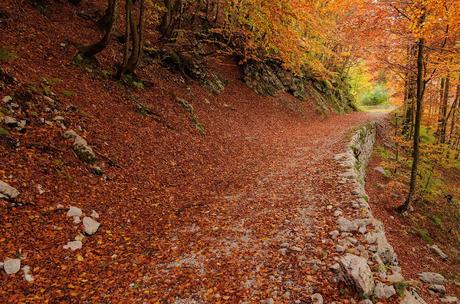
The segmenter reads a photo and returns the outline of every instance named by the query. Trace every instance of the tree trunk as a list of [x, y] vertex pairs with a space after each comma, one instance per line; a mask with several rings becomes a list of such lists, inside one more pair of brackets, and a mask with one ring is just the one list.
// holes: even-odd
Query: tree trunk
[[92, 57], [106, 48], [110, 41], [114, 30], [118, 14], [118, 4], [119, 0], [109, 0], [108, 11], [110, 8], [110, 16], [103, 38], [95, 44], [85, 47], [80, 50], [80, 54], [86, 57]]
[[132, 51], [126, 67], [126, 73], [132, 74], [138, 65], [139, 64], [139, 60], [142, 54], [143, 44], [144, 29], [145, 1], [141, 0], [140, 4], [140, 8], [139, 17], [138, 21], [131, 17], [132, 45]]
[[130, 30], [132, 14], [132, 0], [126, 0], [125, 5], [125, 14], [126, 18], [125, 23], [125, 42], [123, 56], [123, 61], [121, 65], [119, 67], [117, 73], [117, 79], [121, 79], [125, 72], [127, 65], [129, 57], [129, 47], [131, 40], [131, 35]]
[[451, 125], [449, 137], [449, 142], [452, 143], [453, 136], [455, 133], [456, 126], [457, 120], [457, 112], [459, 108], [460, 98], [460, 76], [459, 74], [458, 85], [457, 83], [456, 94], [455, 99], [451, 110], [452, 116], [451, 121]]
[[441, 111], [442, 116], [441, 125], [440, 141], [441, 143], [445, 143], [446, 142], [446, 138], [447, 120], [448, 120], [447, 113], [449, 96], [450, 82], [450, 77], [448, 76], [445, 81], [443, 96], [443, 101]]
[[420, 38], [418, 42], [417, 69], [416, 108], [415, 123], [415, 127], [413, 139], [413, 160], [411, 172], [410, 185], [409, 192], [405, 202], [397, 209], [401, 212], [405, 212], [408, 211], [412, 202], [415, 192], [416, 188], [417, 176], [420, 153], [420, 129], [423, 110], [423, 100], [424, 90], [425, 84], [423, 75], [424, 71], [424, 48], [425, 42], [424, 38]]
[[113, 33], [117, 19], [118, 13], [118, 0], [109, 0], [109, 8], [111, 9], [110, 14], [110, 19], [106, 28], [104, 35], [101, 40], [91, 45], [84, 47], [80, 50], [80, 54], [86, 57], [92, 57], [106, 48], [109, 43]]

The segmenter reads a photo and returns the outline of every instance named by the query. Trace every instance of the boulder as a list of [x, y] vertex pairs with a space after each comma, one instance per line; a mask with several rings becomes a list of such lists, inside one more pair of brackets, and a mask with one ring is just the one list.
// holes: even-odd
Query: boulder
[[445, 283], [445, 279], [441, 274], [432, 272], [423, 272], [418, 274], [420, 280], [425, 283], [430, 284], [437, 284], [441, 285]]
[[379, 299], [387, 299], [391, 297], [396, 294], [396, 291], [394, 287], [386, 285], [380, 282], [376, 285], [376, 286], [374, 290], [374, 295]]
[[341, 232], [353, 232], [358, 230], [358, 226], [353, 222], [343, 217], [341, 217], [337, 220], [337, 224]]
[[77, 136], [74, 140], [73, 148], [78, 157], [82, 160], [86, 162], [91, 164], [95, 162], [96, 160], [96, 156], [94, 152], [90, 146], [88, 145], [87, 141], [80, 136]]
[[415, 290], [411, 288], [405, 292], [403, 297], [400, 302], [400, 304], [427, 304]]
[[448, 255], [443, 252], [437, 245], [434, 245], [430, 246], [431, 250], [438, 255], [444, 260], [447, 260], [448, 259]]
[[373, 292], [375, 285], [372, 272], [369, 267], [365, 258], [361, 257], [351, 254], [347, 254], [339, 260], [339, 264], [341, 268], [341, 275], [346, 284], [351, 286], [362, 295], [369, 295]]
[[436, 294], [441, 297], [444, 297], [446, 294], [446, 289], [443, 285], [437, 284], [433, 284], [428, 287], [429, 291], [430, 291]]
[[15, 199], [19, 196], [20, 193], [19, 192], [17, 189], [2, 181], [0, 181], [0, 199], [14, 200]]

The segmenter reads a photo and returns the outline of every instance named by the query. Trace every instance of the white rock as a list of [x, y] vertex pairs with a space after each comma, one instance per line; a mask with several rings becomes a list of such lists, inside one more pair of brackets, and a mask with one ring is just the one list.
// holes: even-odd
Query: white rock
[[20, 194], [18, 190], [6, 183], [2, 181], [0, 181], [0, 198], [13, 199], [17, 198], [19, 195]]
[[77, 241], [82, 241], [84, 238], [84, 234], [83, 236], [80, 232], [77, 236], [75, 236], [74, 240]]
[[362, 300], [362, 301], [358, 303], [363, 304], [372, 304], [374, 303], [370, 300], [368, 299], [364, 299], [366, 300]]
[[11, 101], [12, 101], [12, 97], [7, 95], [8, 96], [3, 97], [2, 101], [5, 103], [7, 103]]
[[339, 260], [339, 265], [340, 263], [343, 278], [347, 284], [355, 287], [358, 292], [362, 294], [366, 294], [370, 295], [374, 289], [375, 285], [372, 272], [369, 267], [367, 263], [366, 259], [352, 254], [347, 254]]
[[80, 208], [72, 206], [71, 205], [67, 213], [67, 217], [78, 217], [82, 216], [82, 210]]
[[357, 225], [353, 222], [343, 217], [340, 217], [337, 221], [338, 226], [340, 231], [343, 232], [353, 232], [358, 230], [358, 229]]
[[312, 304], [323, 304], [324, 302], [322, 295], [318, 293], [316, 293], [311, 296]]
[[93, 211], [92, 209], [91, 214], [90, 216], [94, 219], [98, 219], [99, 218], [99, 214], [94, 210]]
[[74, 216], [73, 219], [74, 224], [78, 224], [81, 223], [81, 220], [79, 216]]
[[396, 292], [393, 286], [388, 286], [380, 282], [376, 285], [376, 286], [374, 290], [374, 295], [379, 299], [386, 299], [391, 297], [396, 294]]
[[404, 277], [399, 273], [393, 273], [393, 274], [388, 276], [387, 278], [390, 283], [392, 284], [402, 282], [404, 281]]
[[437, 254], [443, 259], [446, 260], [448, 259], [448, 255], [443, 252], [437, 245], [434, 245], [430, 246], [431, 250]]
[[18, 272], [19, 271], [21, 267], [21, 263], [20, 259], [5, 259], [3, 267], [5, 272], [10, 275], [10, 274], [14, 274]]
[[38, 192], [40, 195], [46, 192], [43, 187], [42, 185], [38, 184], [37, 187]]
[[443, 298], [441, 298], [441, 302], [444, 303], [449, 303], [458, 304], [459, 302], [458, 298], [456, 297], [451, 296], [447, 296]]
[[33, 282], [34, 279], [33, 278], [32, 273], [31, 275], [30, 271], [31, 273], [30, 266], [25, 265], [22, 269], [24, 274], [24, 279], [28, 282]]
[[439, 295], [440, 297], [444, 297], [446, 293], [446, 288], [442, 285], [437, 284], [433, 284], [428, 287], [428, 289], [432, 292]]
[[383, 175], [387, 174], [386, 173], [385, 169], [382, 167], [375, 167], [374, 170], [382, 174]]
[[403, 298], [400, 303], [401, 304], [427, 304], [414, 289], [410, 289], [405, 291]]
[[423, 272], [418, 274], [420, 280], [423, 282], [430, 284], [439, 284], [441, 285], [445, 283], [445, 279], [441, 274], [432, 272]]
[[83, 220], [84, 230], [86, 234], [91, 235], [95, 234], [97, 231], [100, 225], [100, 223], [89, 217], [84, 217]]
[[73, 251], [77, 250], [82, 248], [82, 242], [77, 240], [78, 241], [70, 241], [65, 245], [62, 247], [65, 249], [71, 249]]

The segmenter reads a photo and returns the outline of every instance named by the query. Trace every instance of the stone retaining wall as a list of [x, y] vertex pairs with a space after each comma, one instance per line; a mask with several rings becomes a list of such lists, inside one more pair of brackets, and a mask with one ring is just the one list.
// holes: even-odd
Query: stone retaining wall
[[[384, 299], [396, 296], [396, 292], [404, 289], [405, 285], [398, 262], [397, 256], [386, 237], [383, 223], [373, 217], [371, 209], [368, 203], [368, 197], [365, 190], [365, 181], [366, 171], [376, 138], [376, 123], [368, 123], [353, 131], [351, 138], [345, 152], [336, 156], [335, 160], [344, 168], [341, 183], [349, 183], [353, 186], [351, 207], [353, 211], [351, 215], [337, 217], [338, 234], [336, 238], [339, 247], [348, 248], [343, 255], [331, 269], [337, 273], [338, 279], [342, 280], [359, 292], [363, 296], [370, 299]], [[407, 289], [401, 299], [401, 303], [425, 303], [413, 289]], [[366, 300], [361, 303], [372, 303], [372, 300]]]

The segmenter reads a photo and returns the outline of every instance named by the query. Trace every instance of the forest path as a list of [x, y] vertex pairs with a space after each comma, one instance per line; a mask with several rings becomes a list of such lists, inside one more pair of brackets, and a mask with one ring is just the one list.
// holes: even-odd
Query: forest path
[[[347, 185], [339, 183], [341, 171], [332, 158], [343, 150], [346, 134], [353, 128], [367, 121], [379, 118], [384, 114], [356, 113], [344, 116], [337, 116], [309, 125], [278, 138], [274, 138], [270, 148], [278, 151], [277, 155], [282, 155], [269, 163], [268, 167], [255, 170], [260, 173], [248, 183], [228, 193], [220, 193], [204, 205], [195, 205], [183, 213], [191, 213], [183, 224], [169, 231], [165, 237], [170, 252], [161, 254], [170, 261], [155, 265], [155, 274], [145, 284], [154, 294], [161, 290], [177, 303], [204, 303], [218, 301], [257, 303], [261, 301], [281, 303], [292, 303], [297, 300], [307, 301], [314, 292], [320, 292], [328, 301], [342, 297], [335, 285], [328, 282], [331, 278], [329, 268], [333, 262], [332, 258], [338, 255], [328, 233], [336, 228], [333, 212], [348, 199], [352, 199]], [[236, 180], [244, 177], [236, 174], [232, 178]]]
[[[261, 301], [281, 303], [308, 302], [312, 293], [320, 292], [327, 302], [343, 298], [328, 269], [337, 253], [328, 233], [336, 228], [335, 210], [351, 199], [351, 189], [339, 182], [340, 169], [332, 157], [343, 152], [350, 130], [368, 121], [380, 118], [382, 113], [355, 113], [325, 118], [293, 119], [292, 114], [284, 114], [267, 103], [248, 109], [230, 112], [224, 118], [214, 119], [214, 132], [201, 137], [192, 129], [190, 135], [158, 128], [157, 123], [122, 108], [99, 107], [101, 120], [93, 122], [93, 141], [103, 153], [116, 159], [122, 168], [106, 168], [106, 177], [95, 177], [70, 153], [50, 156], [42, 153], [29, 153], [27, 145], [13, 152], [9, 151], [5, 169], [23, 179], [22, 196], [35, 200], [37, 204], [26, 208], [6, 209], [0, 214], [3, 224], [0, 231], [4, 245], [0, 249], [1, 257], [7, 257], [20, 250], [24, 265], [30, 265], [34, 278], [33, 284], [28, 284], [19, 274], [14, 278], [0, 275], [0, 298], [12, 302], [35, 298], [70, 303], [156, 303], [257, 303]], [[99, 213], [101, 226], [95, 235], [83, 238], [83, 249], [73, 251], [62, 247], [81, 232], [81, 226], [65, 216], [70, 205], [80, 207], [87, 216], [93, 208]], [[63, 159], [59, 170], [55, 175], [46, 168], [55, 168], [55, 158]], [[54, 145], [61, 135], [47, 136], [42, 141], [52, 140]], [[37, 182], [47, 192], [35, 194]], [[114, 112], [127, 118], [111, 119]], [[15, 155], [29, 155], [20, 159]], [[70, 178], [61, 178], [63, 172]]]

